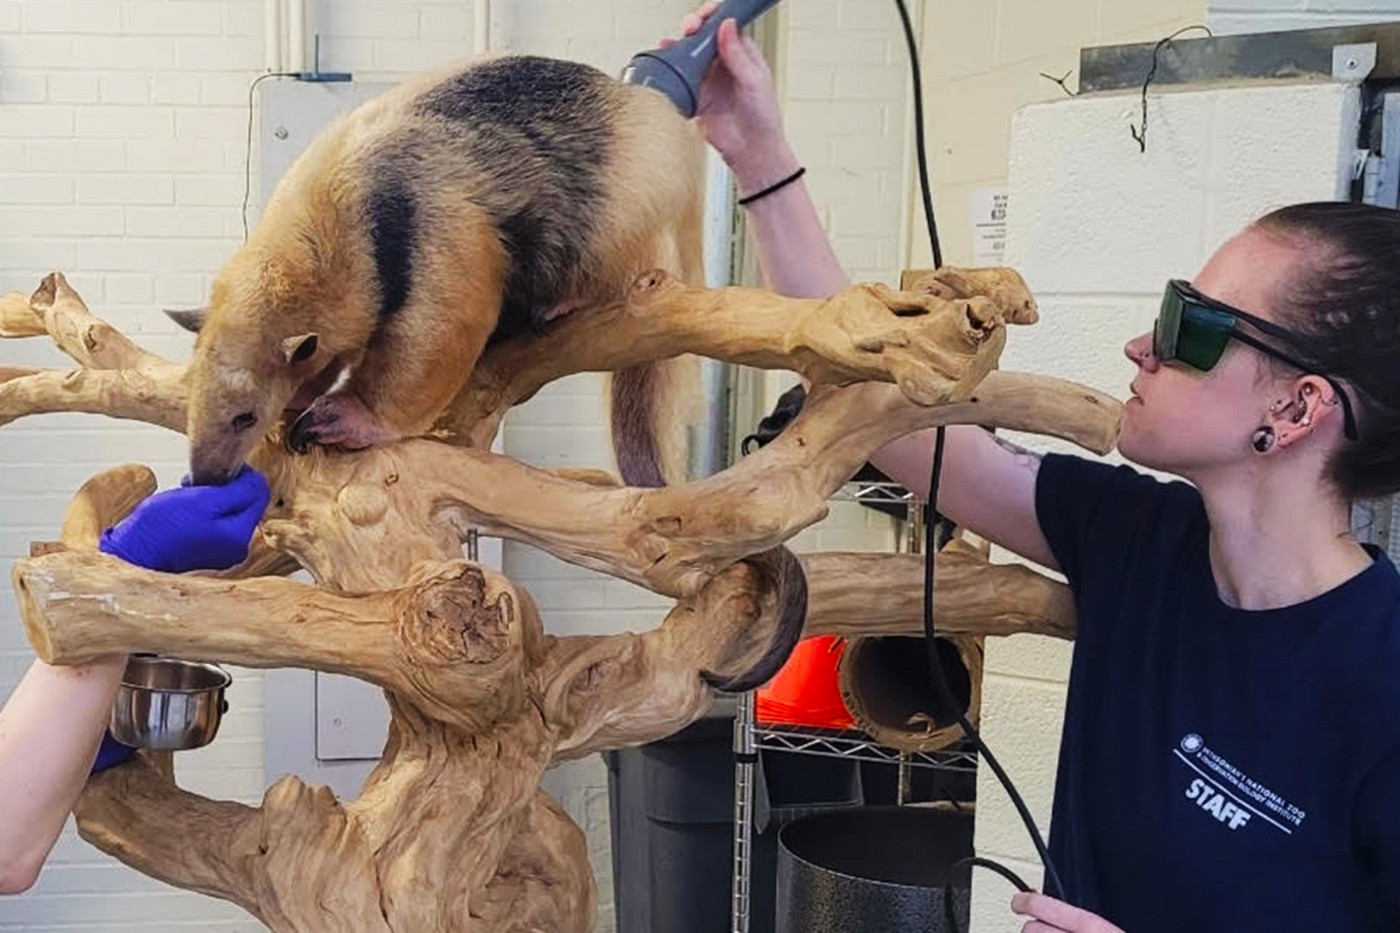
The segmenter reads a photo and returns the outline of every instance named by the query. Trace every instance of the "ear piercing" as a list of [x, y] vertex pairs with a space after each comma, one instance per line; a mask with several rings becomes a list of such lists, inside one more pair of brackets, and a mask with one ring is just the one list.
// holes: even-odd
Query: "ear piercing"
[[[1314, 394], [1316, 390], [1309, 386], [1305, 386], [1297, 399], [1276, 400], [1269, 405], [1268, 413], [1271, 417], [1279, 416], [1297, 406], [1296, 410], [1291, 420], [1293, 424], [1303, 427], [1311, 426], [1312, 419], [1311, 414], [1307, 408], [1307, 395]], [[1258, 453], [1265, 453], [1275, 445], [1276, 439], [1273, 429], [1267, 426], [1262, 426], [1252, 435], [1252, 446]]]

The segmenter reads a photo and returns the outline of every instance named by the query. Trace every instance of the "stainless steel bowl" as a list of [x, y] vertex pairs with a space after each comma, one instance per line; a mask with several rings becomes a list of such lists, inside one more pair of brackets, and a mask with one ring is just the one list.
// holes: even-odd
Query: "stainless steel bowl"
[[132, 655], [129, 660], [116, 696], [109, 727], [114, 738], [128, 745], [155, 750], [188, 750], [206, 745], [215, 738], [223, 713], [228, 709], [223, 690], [231, 683], [231, 675], [216, 665], [150, 655]]

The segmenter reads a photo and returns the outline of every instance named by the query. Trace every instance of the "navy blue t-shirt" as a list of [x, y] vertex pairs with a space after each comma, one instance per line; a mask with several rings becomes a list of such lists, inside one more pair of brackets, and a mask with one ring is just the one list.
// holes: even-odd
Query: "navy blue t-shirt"
[[1071, 902], [1101, 915], [1131, 933], [1292, 930], [1343, 933], [1400, 930], [1400, 575], [1386, 555], [1372, 548], [1373, 565], [1335, 589], [1297, 605], [1262, 612], [1234, 609], [1220, 601], [1209, 563], [1207, 519], [1199, 492], [1185, 482], [1163, 483], [1125, 467], [1112, 467], [1072, 457], [1048, 456], [1040, 467], [1035, 501], [1041, 528], [1074, 593], [1078, 619], [1051, 827], [1050, 850]]

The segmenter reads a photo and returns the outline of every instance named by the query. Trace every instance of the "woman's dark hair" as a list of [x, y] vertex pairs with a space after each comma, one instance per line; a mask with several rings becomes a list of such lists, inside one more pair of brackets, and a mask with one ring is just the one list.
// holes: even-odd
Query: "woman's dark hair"
[[1310, 356], [1318, 371], [1337, 378], [1351, 390], [1359, 431], [1357, 440], [1343, 443], [1328, 465], [1329, 477], [1348, 500], [1378, 498], [1400, 491], [1400, 211], [1352, 202], [1316, 202], [1293, 205], [1274, 211], [1258, 221], [1259, 227], [1304, 241], [1310, 248], [1283, 289], [1284, 312], [1289, 326], [1309, 337], [1314, 349]]

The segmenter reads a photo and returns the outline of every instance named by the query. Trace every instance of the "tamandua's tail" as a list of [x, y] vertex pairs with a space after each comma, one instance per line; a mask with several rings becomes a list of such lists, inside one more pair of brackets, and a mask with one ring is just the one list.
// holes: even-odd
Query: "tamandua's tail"
[[[655, 487], [688, 480], [689, 429], [698, 423], [701, 407], [701, 369], [698, 357], [685, 355], [619, 369], [612, 375], [610, 391], [610, 427], [617, 467], [625, 485]], [[698, 196], [677, 223], [654, 244], [654, 261], [688, 286], [705, 286], [701, 200]]]
[[624, 484], [631, 486], [659, 487], [667, 484], [663, 468], [663, 456], [657, 428], [657, 404], [664, 376], [658, 363], [647, 363], [616, 371], [612, 376], [610, 426], [618, 469]]
[[688, 450], [688, 428], [694, 423], [699, 391], [699, 365], [693, 357], [684, 356], [628, 367], [617, 371], [612, 375], [610, 426], [617, 466], [624, 483], [630, 486], [658, 487], [687, 480]]
[[[630, 286], [636, 274], [660, 267], [687, 286], [705, 286], [704, 250], [706, 147], [697, 127], [681, 116], [671, 102], [653, 89], [617, 84], [612, 121], [615, 142], [611, 150], [609, 211], [598, 223], [612, 254], [623, 258], [613, 269], [617, 283]], [[652, 487], [687, 480], [687, 429], [696, 422], [700, 407], [700, 362], [694, 357], [683, 356], [615, 371], [611, 381], [611, 429], [618, 470], [627, 485]]]

